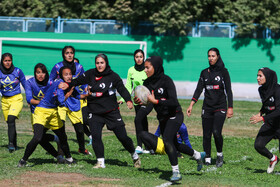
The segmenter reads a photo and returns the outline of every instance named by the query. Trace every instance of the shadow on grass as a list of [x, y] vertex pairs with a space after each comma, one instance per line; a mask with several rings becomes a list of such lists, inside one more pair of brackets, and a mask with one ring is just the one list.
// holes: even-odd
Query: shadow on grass
[[[36, 165], [51, 164], [56, 164], [56, 160], [55, 162], [54, 159], [50, 158], [51, 159], [36, 158], [32, 158], [28, 160], [28, 166], [31, 167], [32, 167]], [[33, 163], [32, 164], [32, 165], [29, 164]]]
[[253, 173], [267, 173], [267, 171], [262, 169], [255, 169], [247, 167], [244, 169], [251, 171], [253, 171]]

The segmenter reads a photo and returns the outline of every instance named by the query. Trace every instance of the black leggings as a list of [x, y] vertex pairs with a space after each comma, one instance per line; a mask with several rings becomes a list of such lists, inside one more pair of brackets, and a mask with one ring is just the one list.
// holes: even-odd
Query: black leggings
[[88, 119], [88, 107], [86, 106], [82, 108], [83, 123], [84, 132], [88, 137], [92, 134], [91, 133], [88, 127], [89, 126]]
[[269, 159], [270, 159], [274, 156], [273, 155], [265, 146], [276, 136], [278, 132], [278, 136], [280, 133], [280, 128], [274, 128], [266, 124], [263, 124], [260, 129], [257, 136], [255, 141], [254, 146], [257, 151], [257, 152], [266, 157]]
[[169, 160], [172, 166], [178, 165], [177, 150], [190, 156], [193, 156], [194, 152], [195, 151], [187, 146], [188, 145], [178, 143], [177, 138], [177, 133], [179, 129], [183, 122], [184, 117], [182, 112], [178, 112], [175, 117], [171, 117], [160, 121], [160, 128], [162, 135], [165, 148], [165, 152], [166, 152], [169, 158]]
[[[104, 145], [102, 141], [102, 130], [105, 124], [106, 123], [96, 121], [96, 118], [92, 117], [89, 122], [90, 124], [90, 129], [92, 136], [92, 146], [96, 156], [96, 158], [104, 158]], [[134, 153], [135, 150], [132, 139], [131, 138], [127, 136], [127, 133], [124, 125], [117, 125], [119, 126], [115, 126], [112, 130], [118, 139], [122, 144], [125, 149], [130, 153]]]
[[[33, 137], [27, 146], [24, 154], [23, 159], [24, 160], [26, 161], [35, 150], [38, 144], [39, 144], [49, 153], [53, 156], [56, 157], [58, 156], [58, 152], [55, 149], [50, 143], [47, 138], [44, 137], [47, 130], [43, 125], [39, 124], [34, 124], [34, 133]], [[55, 130], [52, 131], [59, 137], [59, 139], [61, 144], [61, 148], [63, 151], [66, 157], [66, 158], [70, 158], [71, 156], [68, 143], [67, 141], [67, 137], [65, 131], [65, 126], [62, 127], [62, 128]]]
[[223, 148], [223, 140], [222, 131], [224, 123], [226, 116], [226, 112], [224, 112], [218, 111], [214, 113], [213, 114], [210, 118], [206, 117], [202, 117], [203, 137], [203, 146], [204, 150], [206, 153], [206, 158], [210, 158], [211, 156], [211, 143], [212, 133], [214, 136], [215, 143], [217, 151], [218, 152], [222, 152]]
[[76, 123], [78, 124], [73, 124], [76, 134], [76, 137], [78, 142], [79, 148], [80, 151], [83, 152], [85, 151], [85, 147], [84, 132], [84, 125], [81, 123]]
[[149, 150], [153, 150], [156, 151], [157, 147], [158, 138], [157, 136], [146, 131], [141, 131], [143, 132], [140, 132], [139, 136], [147, 149]]
[[15, 121], [17, 117], [12, 115], [8, 115], [7, 123], [8, 125], [8, 132], [9, 146], [15, 147], [16, 149], [17, 145], [17, 139], [16, 126]]
[[152, 107], [141, 107], [141, 105], [134, 105], [136, 114], [134, 122], [135, 124], [136, 134], [137, 142], [137, 146], [143, 147], [142, 146], [142, 141], [139, 135], [143, 131], [147, 131], [148, 133], [148, 123], [147, 116], [150, 112], [152, 109]]

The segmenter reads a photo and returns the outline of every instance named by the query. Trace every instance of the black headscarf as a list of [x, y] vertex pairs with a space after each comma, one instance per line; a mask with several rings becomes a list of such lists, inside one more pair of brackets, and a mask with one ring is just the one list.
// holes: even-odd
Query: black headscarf
[[225, 67], [225, 66], [221, 58], [219, 50], [216, 48], [213, 48], [209, 49], [207, 54], [209, 54], [210, 51], [214, 51], [218, 57], [218, 58], [217, 62], [213, 65], [210, 64], [210, 61], [209, 63], [210, 68], [209, 66], [209, 68], [211, 72], [216, 71], [216, 72], [219, 71], [223, 70]]
[[[45, 65], [41, 63], [38, 63], [34, 68], [34, 77], [36, 81], [36, 83], [40, 85], [45, 86], [48, 84], [49, 78], [49, 74]], [[44, 74], [45, 72], [45, 79], [43, 81], [39, 81], [36, 76], [36, 72], [37, 68], [40, 68], [41, 69]]]
[[[143, 71], [145, 69], [144, 62], [145, 56], [143, 50], [139, 49], [137, 49], [134, 53], [134, 57], [135, 65], [134, 66], [137, 71]], [[135, 55], [138, 53], [140, 53], [138, 52], [142, 53], [143, 57], [143, 63], [140, 65], [137, 64], [135, 60]]]
[[266, 67], [259, 69], [259, 71], [262, 71], [265, 77], [266, 81], [264, 84], [259, 87], [259, 93], [262, 100], [262, 102], [263, 102], [270, 98], [274, 93], [275, 89], [279, 86], [277, 82], [278, 82], [277, 77], [277, 76], [276, 72]]
[[65, 66], [71, 69], [72, 73], [72, 75], [75, 75], [76, 73], [76, 65], [74, 61], [74, 57], [73, 60], [70, 62], [68, 62], [65, 58], [64, 54], [68, 48], [71, 48], [74, 54], [75, 54], [75, 50], [74, 47], [70, 46], [66, 46], [62, 49], [63, 65], [64, 66]]
[[163, 63], [163, 61], [161, 57], [157, 56], [152, 56], [148, 58], [147, 57], [146, 61], [151, 62], [152, 65], [154, 69], [154, 74], [146, 79], [143, 84], [146, 85], [144, 86], [150, 85], [152, 89], [155, 89], [157, 86], [159, 82], [159, 81], [164, 74]]
[[8, 75], [6, 74], [11, 74], [14, 70], [15, 68], [13, 64], [12, 62], [10, 69], [9, 67], [9, 69], [5, 68], [3, 62], [5, 57], [10, 57], [11, 59], [12, 60], [13, 60], [12, 56], [13, 55], [9, 53], [5, 53], [3, 54], [2, 55], [1, 60], [0, 69], [2, 73]]
[[94, 71], [93, 71], [95, 76], [98, 77], [106, 76], [107, 75], [111, 73], [112, 71], [110, 66], [109, 65], [108, 57], [104, 54], [101, 53], [99, 54], [95, 57], [95, 61], [96, 63], [96, 59], [100, 57], [104, 59], [106, 63], [106, 67], [104, 71], [103, 72], [99, 72], [96, 67], [95, 69], [94, 67]]

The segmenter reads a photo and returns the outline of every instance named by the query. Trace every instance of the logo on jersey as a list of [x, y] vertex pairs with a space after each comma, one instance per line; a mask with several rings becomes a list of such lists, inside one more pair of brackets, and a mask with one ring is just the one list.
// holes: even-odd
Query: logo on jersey
[[44, 97], [44, 92], [43, 94], [42, 90], [40, 90], [37, 96], [34, 96], [35, 99], [40, 100]]
[[164, 90], [163, 88], [159, 88], [158, 91], [159, 94], [163, 94]]
[[220, 76], [216, 76], [215, 79], [218, 83], [220, 80]]
[[8, 75], [7, 78], [3, 81], [0, 82], [3, 84], [4, 89], [9, 88], [9, 89], [13, 89], [13, 88], [12, 84], [16, 82], [17, 80], [17, 79], [16, 77], [14, 81], [11, 81], [11, 80]]
[[269, 100], [269, 101], [274, 102], [274, 97], [271, 97]]
[[92, 113], [89, 113], [88, 115], [88, 119], [91, 119], [92, 117]]
[[98, 86], [103, 89], [104, 89], [106, 85], [104, 84], [106, 83], [102, 83]]
[[213, 90], [211, 89], [218, 90], [219, 89], [219, 85], [206, 85], [206, 89], [209, 90]]

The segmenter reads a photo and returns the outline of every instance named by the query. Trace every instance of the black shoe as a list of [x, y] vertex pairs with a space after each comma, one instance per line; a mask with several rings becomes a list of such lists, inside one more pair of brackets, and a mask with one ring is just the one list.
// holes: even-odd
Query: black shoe
[[15, 147], [13, 143], [9, 143], [8, 149], [10, 153], [14, 152], [16, 149], [16, 145]]
[[17, 167], [25, 167], [27, 163], [25, 160], [21, 159], [18, 164]]
[[222, 167], [223, 163], [223, 156], [217, 156], [216, 165], [216, 167]]

